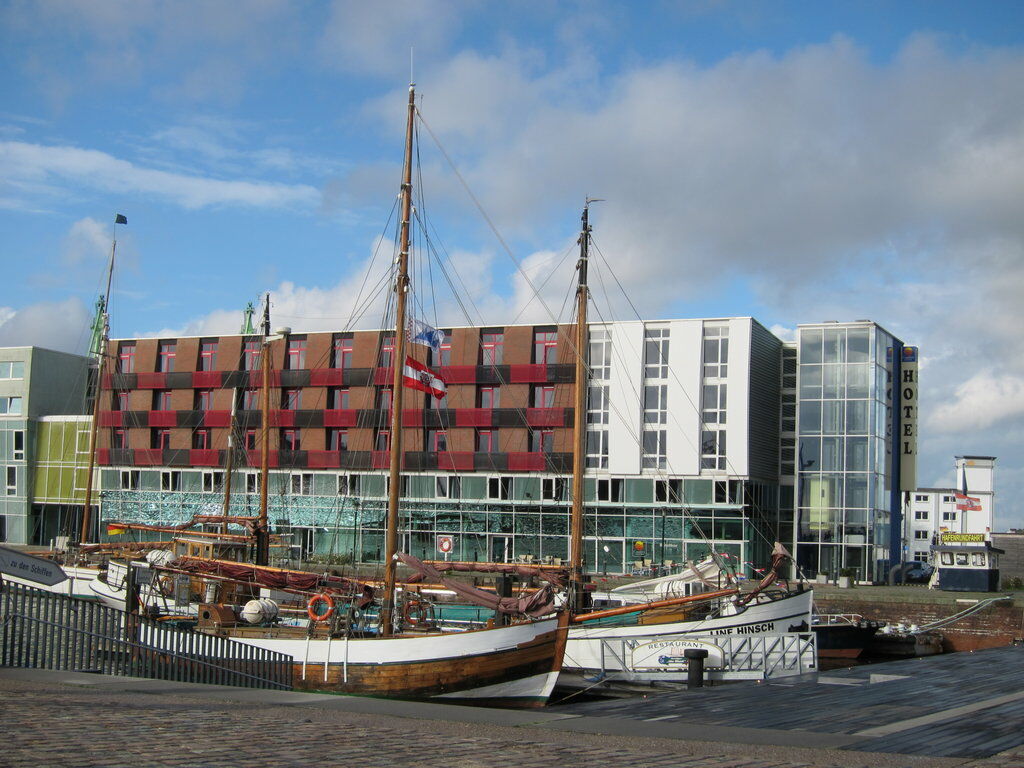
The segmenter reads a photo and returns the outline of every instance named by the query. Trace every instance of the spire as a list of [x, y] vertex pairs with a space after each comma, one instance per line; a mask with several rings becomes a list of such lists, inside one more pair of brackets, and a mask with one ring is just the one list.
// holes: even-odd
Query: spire
[[255, 335], [256, 332], [253, 323], [253, 318], [255, 310], [253, 303], [249, 302], [243, 312], [243, 319], [240, 333], [244, 335]]

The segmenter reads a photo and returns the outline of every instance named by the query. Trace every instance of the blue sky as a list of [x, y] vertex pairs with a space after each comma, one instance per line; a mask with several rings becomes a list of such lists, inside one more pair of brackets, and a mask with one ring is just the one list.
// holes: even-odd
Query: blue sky
[[[114, 335], [235, 332], [244, 305], [271, 289], [276, 320], [302, 330], [335, 327], [345, 318], [397, 191], [410, 46], [423, 114], [519, 261], [542, 274], [572, 245], [585, 195], [607, 199], [593, 209], [594, 236], [645, 317], [752, 315], [784, 335], [801, 322], [871, 317], [923, 351], [921, 485], [951, 483], [954, 454], [998, 455], [998, 526], [1024, 525], [1024, 347], [1019, 296], [1024, 294], [1024, 225], [1018, 211], [1024, 187], [1024, 5], [1008, 2], [443, 2], [210, 3], [83, 0], [0, 4], [0, 220], [5, 278], [0, 285], [0, 344], [34, 343], [65, 349], [80, 348], [101, 279], [114, 213], [124, 213], [112, 322]], [[426, 135], [421, 156], [432, 221], [487, 323], [539, 316], [505, 252]], [[559, 306], [566, 282], [552, 279], [548, 304]], [[449, 322], [463, 321], [450, 305], [440, 313]], [[629, 317], [620, 301], [605, 314]]]

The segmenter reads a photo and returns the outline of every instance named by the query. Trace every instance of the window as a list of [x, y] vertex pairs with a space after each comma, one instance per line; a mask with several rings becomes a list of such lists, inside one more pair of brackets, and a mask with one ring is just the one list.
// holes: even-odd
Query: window
[[723, 383], [703, 384], [702, 419], [705, 425], [726, 424], [726, 393], [727, 385]]
[[330, 387], [327, 392], [328, 410], [346, 410], [350, 408], [349, 401], [350, 392], [348, 388]]
[[247, 450], [257, 450], [257, 430], [253, 429], [249, 429], [245, 431], [244, 440], [244, 445]]
[[202, 371], [212, 371], [216, 370], [216, 365], [217, 341], [201, 341], [200, 344], [198, 364], [197, 370]]
[[554, 430], [532, 430], [530, 434], [530, 451], [534, 453], [552, 453], [554, 449]]
[[448, 499], [461, 499], [461, 476], [451, 476], [447, 478], [448, 488]]
[[135, 372], [135, 366], [136, 344], [133, 342], [121, 342], [119, 346], [118, 355], [118, 373], [131, 373]]
[[221, 471], [204, 471], [202, 474], [202, 486], [203, 492], [212, 493], [220, 493], [224, 485], [224, 473]]
[[333, 451], [348, 451], [348, 430], [332, 428], [328, 430], [327, 440], [328, 450]]
[[566, 501], [568, 497], [568, 478], [556, 477], [554, 478], [542, 478], [542, 500]]
[[18, 416], [22, 415], [22, 397], [0, 397], [0, 415]]
[[260, 399], [261, 390], [252, 388], [248, 388], [243, 390], [241, 394], [241, 401], [242, 410], [258, 410], [261, 408]]
[[439, 347], [439, 351], [432, 351], [432, 361], [434, 366], [450, 366], [451, 362], [452, 334], [450, 330], [441, 331], [443, 335], [443, 339]]
[[587, 468], [608, 468], [609, 443], [609, 434], [607, 430], [588, 430], [586, 434], [586, 453], [585, 462]]
[[659, 379], [668, 378], [669, 332], [668, 328], [658, 329], [645, 329], [644, 360], [644, 377], [650, 379]]
[[726, 430], [715, 430], [701, 430], [701, 469], [726, 470]]
[[917, 540], [928, 540], [930, 531], [925, 530], [914, 530], [914, 538]]
[[556, 363], [557, 355], [557, 332], [552, 330], [534, 331], [534, 363], [550, 365]]
[[623, 480], [620, 478], [606, 478], [597, 480], [597, 500], [605, 502], [621, 502], [623, 499], [622, 493], [623, 489]]
[[259, 493], [260, 489], [259, 478], [260, 477], [258, 473], [251, 472], [245, 474], [245, 487], [246, 493]]
[[958, 566], [964, 566], [968, 565], [968, 554], [964, 553], [956, 552], [955, 555], [955, 564]]
[[339, 496], [358, 495], [360, 487], [358, 475], [341, 474], [337, 476], [337, 492]]
[[644, 390], [644, 424], [667, 424], [667, 385], [663, 384], [658, 385], [645, 385]]
[[587, 416], [587, 424], [608, 424], [610, 407], [609, 396], [609, 386], [605, 385], [591, 386], [588, 387]]
[[159, 342], [158, 349], [157, 370], [160, 372], [173, 372], [175, 368], [176, 350], [176, 342]]
[[392, 390], [389, 388], [381, 388], [377, 390], [376, 399], [376, 406], [377, 410], [390, 411], [392, 406]]
[[512, 477], [492, 477], [488, 479], [488, 499], [508, 500], [511, 496]]
[[954, 501], [954, 497], [950, 495], [944, 495], [942, 499], [944, 503], [953, 503]]
[[457, 476], [435, 476], [435, 498], [442, 498], [457, 499], [461, 498], [461, 478]]
[[942, 552], [940, 558], [941, 556], [941, 565], [953, 565], [953, 553], [949, 552]]
[[13, 449], [12, 458], [16, 461], [23, 461], [25, 457], [25, 432], [22, 430], [16, 430], [12, 432], [13, 440]]
[[914, 520], [930, 520], [930, 512], [927, 510], [915, 510], [914, 515]]
[[447, 435], [446, 431], [428, 430], [426, 433], [426, 450], [436, 452], [445, 452], [448, 450], [447, 443]]
[[984, 567], [986, 565], [984, 553], [972, 553], [971, 560], [972, 566], [980, 567]]
[[302, 388], [282, 389], [282, 402], [281, 407], [285, 410], [297, 410], [301, 409], [302, 393]]
[[499, 332], [481, 333], [481, 365], [498, 365], [502, 363], [503, 355], [503, 333]]
[[116, 391], [112, 393], [112, 409], [115, 411], [127, 411], [129, 406], [128, 392], [124, 391]]
[[498, 408], [500, 403], [500, 386], [480, 386], [478, 396], [478, 407], [482, 409], [489, 409]]
[[153, 428], [151, 431], [151, 448], [159, 450], [169, 450], [171, 433], [170, 429], [164, 428]]
[[161, 491], [181, 491], [181, 471], [163, 471], [161, 474]]
[[261, 342], [257, 340], [251, 340], [245, 342], [242, 355], [242, 369], [246, 371], [254, 371], [260, 369]]
[[643, 431], [642, 448], [642, 468], [665, 469], [667, 462], [666, 439], [666, 430], [647, 430]]
[[380, 451], [386, 451], [390, 450], [390, 430], [382, 429], [377, 431], [375, 442], [375, 450]]
[[301, 370], [305, 369], [306, 352], [306, 337], [292, 337], [288, 339], [285, 366], [287, 370]]
[[24, 361], [4, 361], [0, 363], [0, 380], [24, 379]]
[[728, 326], [714, 326], [708, 325], [704, 327], [703, 353], [704, 359], [703, 374], [704, 378], [727, 378], [728, 338]]
[[8, 466], [6, 469], [6, 495], [12, 496], [17, 494], [17, 468], [13, 466]]
[[534, 408], [550, 408], [554, 407], [555, 397], [555, 390], [554, 386], [534, 386], [532, 402]]
[[153, 411], [167, 411], [171, 410], [171, 390], [153, 390]]
[[290, 490], [293, 495], [312, 495], [313, 491], [313, 473], [298, 473], [290, 475]]
[[198, 428], [193, 432], [192, 441], [192, 448], [198, 450], [208, 450], [212, 448], [211, 435], [209, 428]]
[[117, 450], [126, 450], [129, 448], [128, 439], [128, 433], [123, 429], [117, 428], [119, 429], [114, 429], [112, 436], [112, 449]]
[[122, 470], [120, 473], [120, 490], [138, 490], [140, 483], [140, 476], [141, 474], [139, 470]]
[[301, 431], [297, 429], [282, 429], [280, 435], [280, 445], [282, 450], [291, 451], [297, 451], [301, 449]]
[[395, 340], [393, 335], [391, 336], [382, 336], [381, 341], [380, 358], [379, 367], [388, 368], [392, 367], [393, 363], [394, 346]]
[[612, 350], [610, 330], [603, 329], [594, 329], [590, 331], [588, 355], [588, 361], [590, 368], [590, 379], [593, 381], [608, 380], [610, 376]]
[[486, 429], [479, 429], [476, 434], [476, 452], [483, 453], [491, 453], [497, 451], [497, 436], [494, 431]]
[[341, 336], [335, 336], [333, 341], [332, 356], [332, 368], [347, 369], [352, 367], [353, 353], [353, 339], [349, 336], [345, 337]]
[[678, 479], [672, 479], [668, 480], [654, 480], [654, 492], [655, 502], [674, 503], [680, 503], [682, 500], [682, 480]]
[[957, 513], [954, 511], [944, 511], [942, 514], [942, 520], [945, 522], [955, 522], [957, 519]]
[[208, 411], [213, 409], [213, 390], [197, 390], [195, 394], [195, 410], [202, 411]]
[[924, 502], [928, 501], [928, 496], [925, 494], [915, 494], [915, 501], [920, 502]]

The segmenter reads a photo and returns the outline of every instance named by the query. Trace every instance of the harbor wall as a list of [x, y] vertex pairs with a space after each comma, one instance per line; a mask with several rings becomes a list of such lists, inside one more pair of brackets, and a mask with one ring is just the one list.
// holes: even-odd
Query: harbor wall
[[[822, 595], [816, 588], [815, 603], [819, 613], [838, 614], [853, 613], [862, 615], [867, 619], [921, 626], [949, 617], [968, 608], [967, 600], [984, 599], [995, 595], [951, 597], [947, 594], [935, 594], [923, 589], [913, 590], [925, 593], [908, 597], [887, 595], [878, 590], [885, 588], [862, 587], [848, 590], [830, 590]], [[938, 630], [944, 637], [943, 648], [945, 652], [975, 650], [1009, 645], [1024, 639], [1024, 596], [1019, 593]]]

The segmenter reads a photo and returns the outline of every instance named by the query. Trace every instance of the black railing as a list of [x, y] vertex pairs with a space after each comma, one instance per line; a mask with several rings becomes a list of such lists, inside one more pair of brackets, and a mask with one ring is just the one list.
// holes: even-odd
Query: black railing
[[292, 686], [292, 656], [173, 626], [86, 600], [4, 581], [0, 588], [0, 666], [94, 672], [106, 674], [244, 687], [291, 690]]

